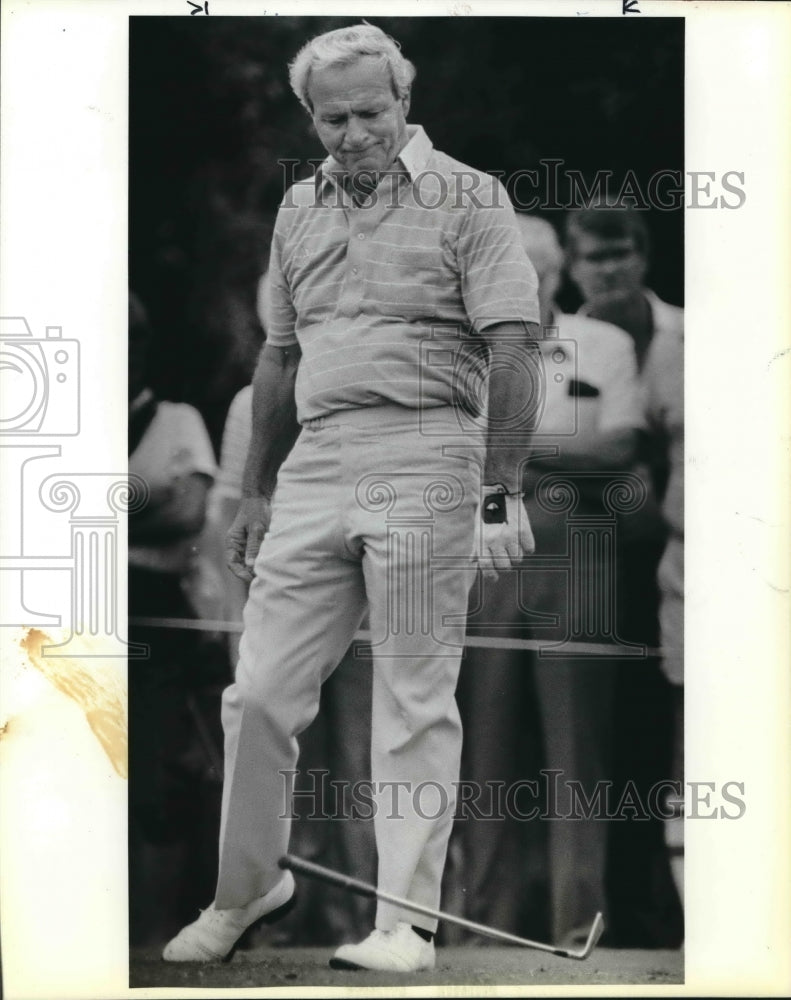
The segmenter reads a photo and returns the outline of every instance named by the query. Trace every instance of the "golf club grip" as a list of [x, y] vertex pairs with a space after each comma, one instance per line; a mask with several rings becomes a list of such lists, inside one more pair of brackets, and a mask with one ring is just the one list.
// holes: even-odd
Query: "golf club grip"
[[333, 883], [363, 897], [376, 898], [377, 892], [374, 886], [351, 877], [330, 870], [295, 856], [286, 854], [278, 862], [280, 868], [287, 869]]

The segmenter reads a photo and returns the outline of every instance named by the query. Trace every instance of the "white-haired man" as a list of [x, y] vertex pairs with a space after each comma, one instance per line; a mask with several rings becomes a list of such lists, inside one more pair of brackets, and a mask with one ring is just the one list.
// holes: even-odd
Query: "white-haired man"
[[[291, 65], [291, 82], [329, 156], [313, 179], [293, 185], [281, 204], [272, 241], [270, 333], [254, 378], [253, 432], [240, 511], [229, 535], [231, 561], [241, 573], [253, 574], [235, 683], [224, 694], [225, 768], [218, 883], [214, 903], [165, 948], [166, 960], [211, 960], [229, 955], [243, 931], [258, 919], [274, 919], [293, 898], [293, 877], [277, 865], [288, 844], [290, 800], [285, 775], [293, 774], [297, 759], [296, 737], [316, 714], [321, 683], [335, 668], [369, 606], [374, 659], [371, 769], [379, 887], [396, 896], [436, 908], [454, 810], [462, 731], [454, 697], [479, 521], [484, 519], [477, 562], [489, 573], [532, 549], [533, 540], [519, 494], [517, 454], [526, 443], [517, 436], [501, 441], [487, 428], [514, 427], [532, 380], [513, 367], [516, 354], [526, 366], [536, 362], [531, 340], [538, 318], [535, 274], [521, 245], [510, 204], [498, 182], [434, 150], [422, 127], [406, 125], [413, 69], [392, 39], [370, 24], [329, 32], [308, 43]], [[414, 971], [434, 967], [434, 920], [379, 902], [375, 930], [362, 943], [343, 945], [331, 960], [336, 967]], [[488, 378], [489, 422], [483, 413]]]

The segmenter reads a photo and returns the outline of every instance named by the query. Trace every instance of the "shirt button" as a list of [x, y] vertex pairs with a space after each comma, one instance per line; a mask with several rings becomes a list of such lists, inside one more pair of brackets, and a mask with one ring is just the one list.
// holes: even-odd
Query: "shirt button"
[[365, 239], [365, 234], [363, 233], [359, 233], [358, 235], [358, 239], [363, 240]]
[[357, 273], [358, 275], [358, 267], [353, 267], [352, 269], [352, 273], [356, 275]]

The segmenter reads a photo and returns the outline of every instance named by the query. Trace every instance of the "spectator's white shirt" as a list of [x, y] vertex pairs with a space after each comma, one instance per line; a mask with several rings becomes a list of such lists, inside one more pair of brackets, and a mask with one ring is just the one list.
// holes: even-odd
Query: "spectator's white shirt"
[[[216, 473], [216, 465], [210, 440], [202, 418], [196, 409], [188, 404], [160, 401], [154, 417], [129, 460], [129, 472], [143, 479], [153, 491], [172, 485], [178, 479], [198, 472], [213, 480]], [[131, 565], [166, 572], [182, 574], [191, 567], [197, 535], [162, 544], [129, 544], [128, 560]]]
[[[540, 342], [545, 368], [545, 405], [536, 431], [540, 434], [563, 434], [576, 423], [583, 422], [601, 432], [623, 429], [636, 429], [644, 426], [636, 360], [631, 338], [619, 327], [579, 314], [567, 314], [555, 312], [552, 320], [558, 328], [558, 338], [545, 338]], [[596, 391], [597, 395], [570, 394], [569, 389], [572, 378]]]

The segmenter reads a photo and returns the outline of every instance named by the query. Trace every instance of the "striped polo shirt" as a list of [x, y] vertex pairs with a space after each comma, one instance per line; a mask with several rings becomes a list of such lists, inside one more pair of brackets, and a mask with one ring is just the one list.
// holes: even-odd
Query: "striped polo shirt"
[[271, 293], [267, 342], [279, 348], [299, 344], [302, 354], [296, 385], [297, 414], [301, 423], [339, 410], [393, 403], [412, 408], [458, 405], [478, 415], [485, 407], [486, 351], [479, 333], [500, 322], [538, 323], [537, 279], [516, 226], [513, 209], [500, 182], [435, 150], [422, 127], [409, 125], [409, 138], [393, 169], [385, 175], [367, 201], [358, 205], [343, 185], [338, 163], [330, 156], [312, 178], [296, 183], [286, 193], [276, 219], [270, 263]]

